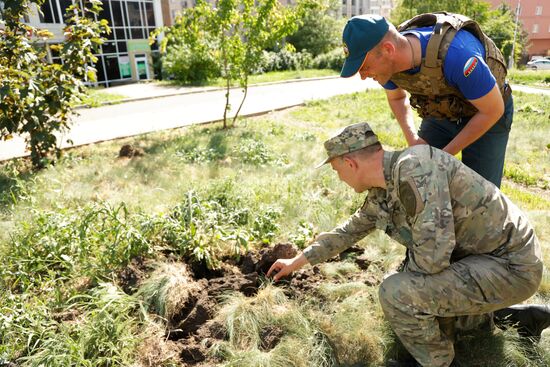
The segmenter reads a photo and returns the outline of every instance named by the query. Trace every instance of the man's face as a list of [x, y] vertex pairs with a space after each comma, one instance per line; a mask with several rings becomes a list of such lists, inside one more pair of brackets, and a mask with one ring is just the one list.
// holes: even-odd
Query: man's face
[[380, 85], [384, 85], [390, 80], [392, 75], [394, 74], [392, 65], [392, 61], [387, 52], [385, 52], [380, 45], [368, 52], [359, 70], [359, 72], [361, 79], [371, 78], [377, 81]]
[[366, 189], [360, 187], [358, 180], [358, 176], [357, 167], [351, 160], [340, 157], [336, 157], [330, 161], [332, 169], [336, 171], [340, 180], [344, 182], [358, 193], [362, 192]]

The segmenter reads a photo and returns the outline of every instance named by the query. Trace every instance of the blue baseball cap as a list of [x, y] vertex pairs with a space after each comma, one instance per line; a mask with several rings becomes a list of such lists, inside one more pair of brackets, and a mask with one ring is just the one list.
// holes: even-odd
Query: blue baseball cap
[[341, 77], [350, 77], [356, 74], [364, 61], [366, 54], [380, 42], [389, 28], [389, 24], [385, 18], [379, 15], [369, 15], [356, 16], [349, 19], [343, 31], [343, 45], [346, 58], [341, 73]]

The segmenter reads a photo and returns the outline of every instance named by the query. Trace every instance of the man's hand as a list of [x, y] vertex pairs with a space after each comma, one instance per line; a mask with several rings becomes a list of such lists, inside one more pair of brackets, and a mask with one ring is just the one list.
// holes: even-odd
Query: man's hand
[[307, 260], [303, 254], [300, 254], [295, 257], [291, 259], [279, 259], [272, 265], [267, 273], [267, 277], [270, 277], [273, 273], [273, 279], [275, 282], [297, 270], [307, 263]]

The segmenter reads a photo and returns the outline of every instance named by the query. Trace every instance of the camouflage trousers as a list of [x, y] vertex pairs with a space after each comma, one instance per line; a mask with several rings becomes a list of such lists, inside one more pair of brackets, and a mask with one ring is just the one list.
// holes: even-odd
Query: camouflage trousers
[[448, 367], [454, 359], [454, 335], [452, 329], [456, 320], [482, 318], [481, 316], [523, 301], [535, 293], [541, 281], [542, 275], [542, 262], [522, 266], [517, 270], [505, 259], [488, 255], [471, 255], [451, 264], [451, 266], [440, 273], [428, 275], [409, 271], [402, 272], [391, 275], [382, 282], [379, 292], [379, 299], [386, 318], [401, 341], [407, 349], [423, 367]]

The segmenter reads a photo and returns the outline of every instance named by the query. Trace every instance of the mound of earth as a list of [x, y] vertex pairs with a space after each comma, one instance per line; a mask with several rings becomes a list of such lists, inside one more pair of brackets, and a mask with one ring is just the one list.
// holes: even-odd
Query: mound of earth
[[[210, 271], [202, 266], [191, 266], [192, 279], [189, 285], [186, 300], [166, 323], [166, 331], [154, 340], [150, 338], [145, 341], [147, 345], [140, 358], [142, 366], [154, 366], [168, 359], [168, 353], [172, 358], [176, 353], [179, 365], [198, 367], [211, 366], [217, 363], [207, 352], [216, 340], [227, 339], [225, 327], [214, 319], [220, 306], [220, 297], [228, 292], [239, 292], [249, 297], [256, 294], [261, 284], [261, 280], [275, 261], [280, 258], [293, 258], [299, 251], [293, 244], [281, 243], [269, 248], [265, 248], [256, 252], [249, 252], [238, 262], [228, 265], [231, 261], [225, 262], [221, 269]], [[294, 298], [315, 295], [318, 285], [327, 280], [317, 266], [303, 268], [279, 282], [289, 297]], [[118, 277], [123, 282], [122, 288], [132, 293], [144, 278], [144, 273], [150, 270], [150, 264], [138, 259], [132, 262]], [[283, 335], [280, 329], [273, 327], [261, 331], [262, 337], [261, 349], [268, 351], [275, 347]], [[358, 266], [362, 269], [366, 269], [370, 263], [360, 253], [364, 250], [352, 247], [344, 256], [352, 254]], [[361, 281], [370, 284], [377, 281], [364, 276], [366, 272], [359, 272], [340, 279], [341, 282], [352, 281]]]

